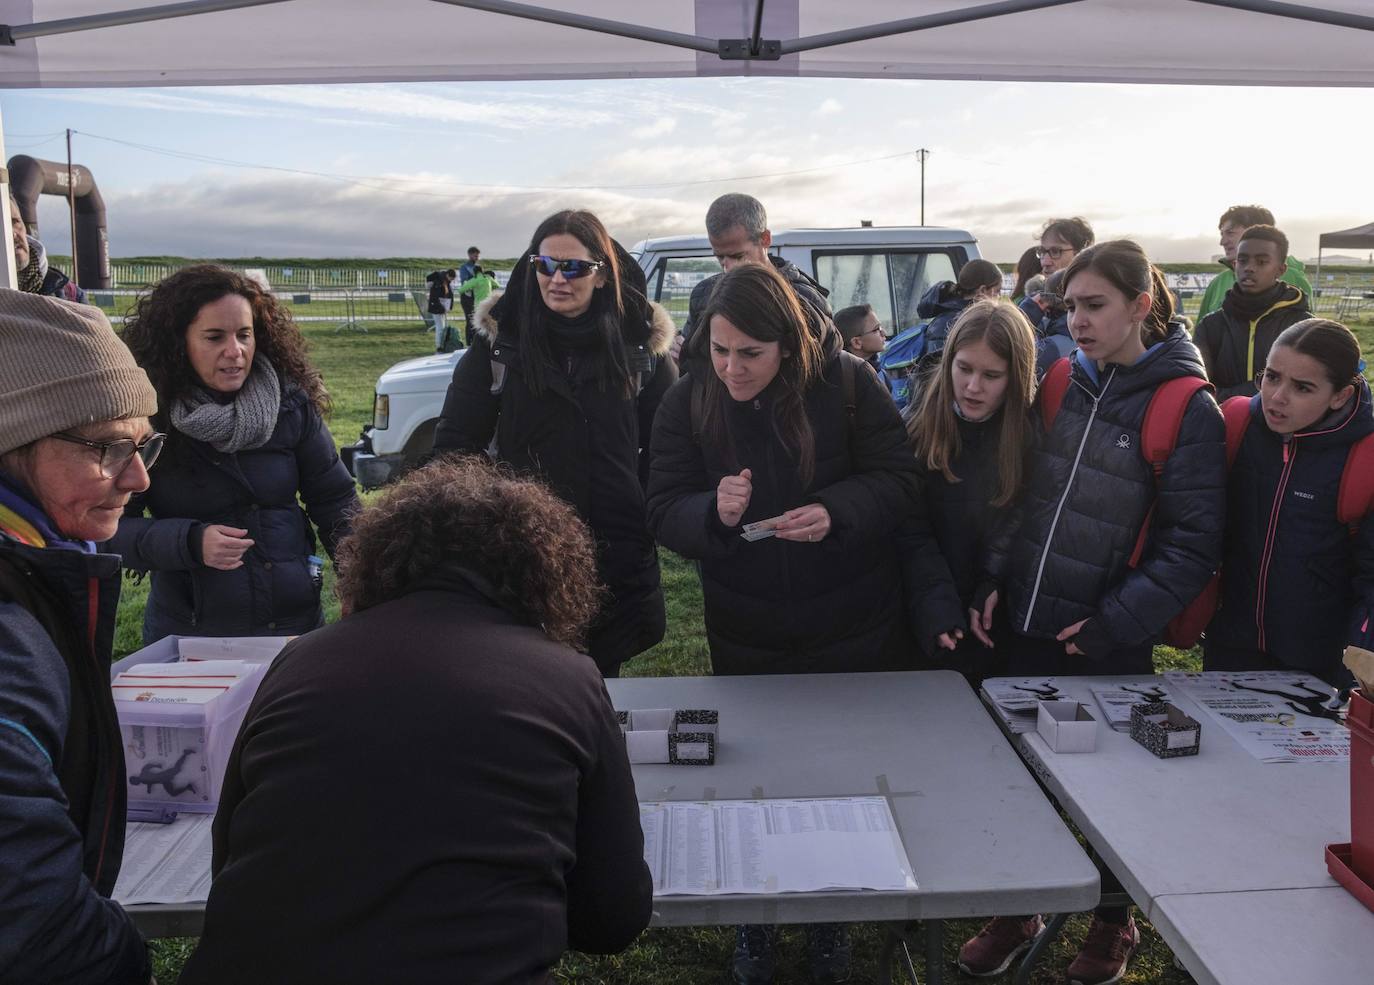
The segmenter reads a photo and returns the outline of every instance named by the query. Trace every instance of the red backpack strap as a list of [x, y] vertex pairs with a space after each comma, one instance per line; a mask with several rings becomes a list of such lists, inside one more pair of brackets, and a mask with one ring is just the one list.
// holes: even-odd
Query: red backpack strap
[[1338, 490], [1337, 513], [1339, 520], [1350, 528], [1352, 535], [1356, 533], [1361, 522], [1374, 508], [1374, 434], [1368, 434], [1352, 445], [1347, 455]]
[[[1204, 388], [1211, 389], [1211, 384], [1205, 379], [1189, 376], [1172, 379], [1157, 387], [1147, 406], [1141, 429], [1141, 452], [1157, 479], [1162, 473], [1165, 465], [1175, 448], [1187, 406], [1195, 393]], [[1132, 567], [1137, 566], [1145, 548], [1153, 519], [1154, 505], [1152, 504], [1142, 525], [1134, 548], [1128, 563]]]
[[1251, 397], [1237, 396], [1229, 399], [1223, 403], [1222, 409], [1225, 425], [1226, 456], [1228, 469], [1233, 466], [1251, 418]]
[[1049, 432], [1052, 428], [1063, 401], [1069, 385], [1071, 368], [1070, 360], [1065, 356], [1053, 363], [1040, 383], [1039, 390], [1040, 410], [1045, 431]]

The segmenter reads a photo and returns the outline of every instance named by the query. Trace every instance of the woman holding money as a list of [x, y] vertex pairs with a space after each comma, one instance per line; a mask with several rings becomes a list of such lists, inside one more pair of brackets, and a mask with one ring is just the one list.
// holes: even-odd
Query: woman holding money
[[785, 281], [768, 267], [747, 264], [723, 276], [702, 319], [708, 330], [694, 335], [687, 347], [714, 369], [703, 379], [688, 377], [666, 395], [655, 424], [649, 495], [650, 524], [660, 544], [701, 562], [708, 638], [715, 674], [745, 674], [877, 670], [910, 665], [913, 645], [905, 623], [895, 534], [916, 503], [919, 481], [900, 416], [870, 369], [808, 331], [805, 313]]

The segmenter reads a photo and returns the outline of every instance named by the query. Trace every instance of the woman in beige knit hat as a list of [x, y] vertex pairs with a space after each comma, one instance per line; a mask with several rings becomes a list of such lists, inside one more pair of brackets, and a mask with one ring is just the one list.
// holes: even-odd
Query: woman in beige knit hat
[[0, 289], [0, 612], [0, 936], [0, 981], [145, 984], [152, 977], [144, 943], [127, 915], [110, 898], [121, 862], [128, 783], [108, 677], [119, 588], [119, 558], [95, 552], [94, 544], [111, 536], [131, 495], [145, 490], [164, 437], [150, 427], [157, 397], [148, 379], [96, 307]]

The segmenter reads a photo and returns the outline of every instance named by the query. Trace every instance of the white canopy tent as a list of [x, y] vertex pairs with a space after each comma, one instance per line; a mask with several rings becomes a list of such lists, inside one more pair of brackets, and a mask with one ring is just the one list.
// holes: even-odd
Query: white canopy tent
[[[1309, 3], [1239, 0], [806, 0], [582, 0], [574, 5], [500, 0], [191, 0], [130, 8], [131, 0], [0, 0], [0, 88], [141, 86], [719, 76], [805, 76], [1308, 86], [1374, 86], [1374, 0], [1318, 0]], [[0, 263], [14, 285], [12, 250], [5, 248]], [[10, 229], [8, 196], [0, 196], [6, 239]]]

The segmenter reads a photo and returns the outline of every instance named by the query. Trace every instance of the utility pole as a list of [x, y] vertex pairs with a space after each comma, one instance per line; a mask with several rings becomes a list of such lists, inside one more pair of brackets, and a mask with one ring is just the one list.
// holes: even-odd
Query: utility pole
[[81, 273], [77, 268], [77, 183], [71, 177], [71, 130], [70, 125], [67, 129], [67, 214], [71, 219], [71, 284], [81, 284]]
[[920, 183], [920, 225], [925, 226], [925, 163], [930, 153], [929, 149], [921, 148], [916, 153], [919, 161], [921, 174]]

